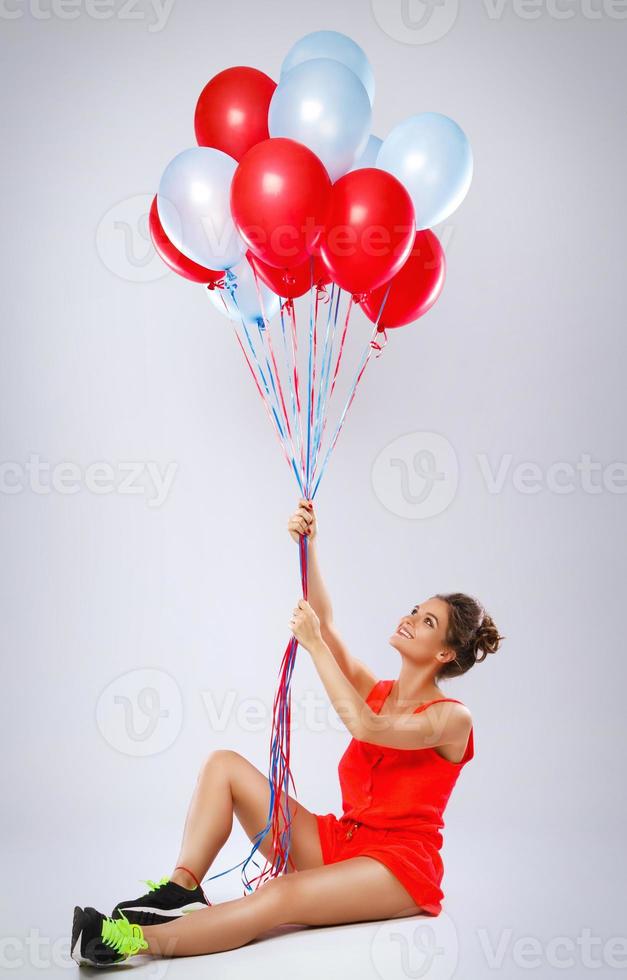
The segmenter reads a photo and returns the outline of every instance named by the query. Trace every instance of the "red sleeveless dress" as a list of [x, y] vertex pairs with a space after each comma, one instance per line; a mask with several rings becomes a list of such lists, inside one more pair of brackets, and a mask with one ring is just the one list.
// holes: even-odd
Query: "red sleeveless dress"
[[[447, 760], [433, 748], [411, 750], [386, 747], [352, 738], [339, 763], [338, 771], [342, 793], [343, 816], [338, 819], [333, 813], [316, 814], [324, 864], [333, 863], [357, 856], [371, 856], [386, 865], [400, 881], [423, 912], [436, 916], [441, 912], [443, 865], [440, 853], [442, 843], [443, 813], [462, 767], [475, 755], [472, 726], [462, 759], [457, 763]], [[366, 702], [377, 715], [393, 686], [394, 680], [380, 680], [368, 695]], [[452, 698], [440, 698], [417, 707], [416, 713], [440, 701], [462, 702]]]

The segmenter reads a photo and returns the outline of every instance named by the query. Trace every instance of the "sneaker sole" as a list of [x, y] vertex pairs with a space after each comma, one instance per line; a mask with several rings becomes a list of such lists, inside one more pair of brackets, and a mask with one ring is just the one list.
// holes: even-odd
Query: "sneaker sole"
[[177, 918], [195, 911], [208, 908], [209, 906], [200, 902], [194, 902], [187, 906], [176, 909], [159, 909], [148, 907], [117, 907], [113, 910], [112, 917], [119, 918], [123, 913], [131, 923], [142, 925], [164, 924], [172, 921]]

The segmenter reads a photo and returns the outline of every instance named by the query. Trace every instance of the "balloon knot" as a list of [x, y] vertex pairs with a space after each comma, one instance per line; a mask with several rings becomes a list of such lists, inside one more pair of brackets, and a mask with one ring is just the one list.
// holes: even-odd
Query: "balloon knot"
[[281, 307], [283, 311], [293, 315], [294, 309], [294, 302], [292, 298], [286, 298], [283, 302]]
[[328, 291], [325, 284], [321, 283], [316, 283], [315, 286], [317, 294], [316, 299], [317, 297], [318, 302], [328, 303], [330, 298]]
[[373, 338], [370, 342], [371, 348], [377, 352], [375, 356], [380, 357], [382, 352], [386, 345], [388, 341], [388, 336], [385, 327], [379, 327], [377, 331], [377, 337], [380, 333], [382, 335], [383, 339], [382, 343], [378, 343], [376, 339]]
[[367, 292], [363, 292], [359, 293], [354, 293], [352, 296], [353, 302], [360, 304], [365, 300], [368, 294]]

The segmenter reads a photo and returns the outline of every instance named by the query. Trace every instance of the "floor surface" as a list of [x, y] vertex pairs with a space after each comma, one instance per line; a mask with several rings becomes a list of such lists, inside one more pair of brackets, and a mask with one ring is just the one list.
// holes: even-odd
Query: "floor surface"
[[[432, 980], [534, 977], [617, 977], [625, 970], [626, 951], [623, 885], [626, 870], [623, 843], [617, 839], [613, 858], [606, 840], [601, 852], [598, 835], [575, 834], [532, 841], [528, 837], [503, 831], [486, 836], [473, 834], [472, 845], [464, 846], [457, 832], [454, 844], [445, 845], [445, 904], [442, 915], [313, 928], [285, 926], [237, 950], [202, 956], [165, 960], [138, 957], [114, 968], [141, 978], [213, 978], [227, 980], [254, 975], [257, 980], [283, 975], [304, 980], [332, 980], [355, 977], [361, 980], [412, 980], [428, 976]], [[74, 904], [90, 904], [108, 913], [116, 902], [146, 890], [139, 877], [156, 879], [169, 872], [170, 853], [154, 828], [140, 841], [116, 841], [102, 828], [91, 831], [82, 826], [72, 840], [28, 841], [27, 835], [3, 857], [1, 969], [9, 977], [71, 978], [80, 969], [68, 956], [71, 921]], [[242, 896], [238, 870], [204, 885], [212, 903]], [[235, 831], [211, 873], [227, 869], [247, 855]], [[82, 968], [81, 975], [96, 975], [94, 970]]]

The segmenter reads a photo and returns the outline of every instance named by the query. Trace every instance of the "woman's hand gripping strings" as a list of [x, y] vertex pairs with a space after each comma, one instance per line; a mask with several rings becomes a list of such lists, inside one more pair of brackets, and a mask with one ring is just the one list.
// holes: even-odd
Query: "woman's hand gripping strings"
[[322, 638], [319, 618], [311, 606], [305, 599], [301, 598], [294, 609], [289, 625], [300, 645], [309, 652], [324, 686], [338, 715], [352, 735], [362, 730], [361, 721], [364, 712], [370, 710], [360, 695], [339, 667], [329, 647]]
[[[293, 633], [300, 645], [311, 653], [316, 644], [323, 643], [320, 618], [314, 609], [305, 599], [300, 599], [294, 610], [293, 616], [289, 623]], [[290, 535], [294, 541], [298, 542], [301, 536], [307, 536], [308, 542], [312, 543], [316, 536], [317, 530], [317, 523], [312, 501], [302, 498], [299, 502], [297, 510], [291, 516], [288, 521], [288, 528]]]
[[317, 521], [312, 501], [301, 497], [296, 511], [290, 517], [288, 521], [288, 528], [290, 535], [294, 541], [298, 543], [300, 536], [306, 533], [309, 543], [313, 542], [317, 534]]
[[289, 622], [290, 627], [299, 644], [314, 656], [317, 645], [325, 645], [321, 633], [319, 618], [309, 603], [302, 597], [294, 609], [292, 618]]
[[298, 542], [301, 535], [306, 534], [308, 541], [308, 564], [309, 596], [311, 603], [303, 598], [298, 600], [289, 624], [293, 634], [303, 648], [308, 651], [335, 710], [353, 737], [359, 737], [364, 731], [364, 723], [377, 718], [338, 662], [338, 654], [333, 652], [324, 638], [329, 636], [329, 625], [332, 621], [331, 601], [322, 578], [317, 558], [317, 522], [312, 501], [302, 498], [297, 508], [288, 521], [288, 530], [293, 540]]

